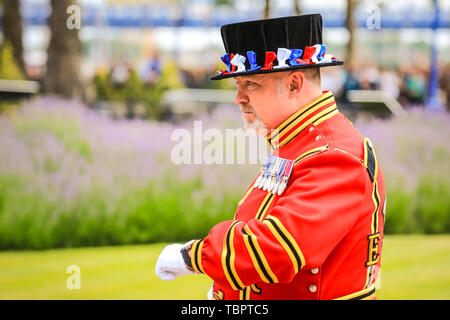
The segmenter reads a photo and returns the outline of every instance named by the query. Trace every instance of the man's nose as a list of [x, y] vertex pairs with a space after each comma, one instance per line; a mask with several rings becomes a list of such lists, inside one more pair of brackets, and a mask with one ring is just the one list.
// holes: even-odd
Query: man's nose
[[249, 100], [248, 101], [248, 97], [245, 93], [244, 90], [242, 90], [241, 86], [238, 86], [236, 93], [236, 94], [234, 101], [235, 105], [248, 104]]

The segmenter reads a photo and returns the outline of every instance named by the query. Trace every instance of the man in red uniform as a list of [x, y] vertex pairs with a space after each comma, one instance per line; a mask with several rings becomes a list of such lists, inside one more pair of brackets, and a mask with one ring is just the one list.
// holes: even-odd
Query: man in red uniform
[[360, 134], [337, 108], [333, 95], [330, 91], [321, 91], [319, 67], [338, 65], [343, 63], [326, 53], [321, 36], [322, 20], [320, 15], [301, 16], [246, 22], [222, 26], [222, 35], [227, 53], [222, 59], [230, 67], [212, 79], [234, 77], [237, 85], [236, 102], [249, 126], [264, 127], [270, 132], [265, 136], [272, 150], [272, 154], [239, 203], [234, 218], [217, 224], [205, 238], [191, 241], [184, 245], [176, 244], [167, 246], [160, 255], [155, 271], [162, 280], [172, 280], [178, 276], [193, 273], [204, 273], [213, 279], [212, 298], [220, 299], [375, 299], [375, 281], [379, 274], [384, 221], [385, 192], [384, 179], [371, 142]]

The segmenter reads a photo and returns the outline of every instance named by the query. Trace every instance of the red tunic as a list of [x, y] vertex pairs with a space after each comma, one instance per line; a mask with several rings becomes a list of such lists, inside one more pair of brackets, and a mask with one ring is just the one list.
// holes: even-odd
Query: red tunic
[[296, 161], [285, 191], [280, 196], [254, 187], [254, 181], [239, 203], [233, 220], [224, 221], [214, 226], [206, 238], [194, 241], [191, 252], [192, 263], [195, 270], [206, 274], [214, 280], [213, 295], [215, 299], [362, 299], [375, 299], [375, 281], [379, 273], [384, 221], [385, 190], [384, 179], [371, 142], [360, 134], [337, 108], [331, 91], [325, 91], [323, 95], [288, 118], [266, 137], [275, 156]]

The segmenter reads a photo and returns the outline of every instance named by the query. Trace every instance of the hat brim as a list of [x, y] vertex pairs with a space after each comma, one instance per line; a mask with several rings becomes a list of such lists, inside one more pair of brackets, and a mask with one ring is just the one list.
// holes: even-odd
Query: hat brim
[[324, 67], [344, 65], [344, 61], [336, 61], [334, 62], [319, 64], [313, 64], [303, 65], [291, 66], [283, 68], [275, 68], [264, 70], [260, 69], [252, 71], [237, 72], [222, 74], [220, 74], [210, 77], [210, 80], [220, 80], [240, 76], [244, 76], [269, 73], [289, 71], [293, 70], [302, 69], [307, 69]]

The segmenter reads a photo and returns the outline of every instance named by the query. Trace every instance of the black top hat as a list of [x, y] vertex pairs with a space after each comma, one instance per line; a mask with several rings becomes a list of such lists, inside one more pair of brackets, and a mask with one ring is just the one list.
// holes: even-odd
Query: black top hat
[[223, 25], [220, 30], [226, 52], [222, 57], [222, 61], [227, 65], [228, 69], [220, 71], [218, 75], [211, 77], [212, 80], [216, 80], [243, 75], [258, 74], [298, 69], [341, 65], [344, 63], [326, 52], [326, 47], [322, 42], [322, 18], [320, 14], [305, 15], [250, 21]]

